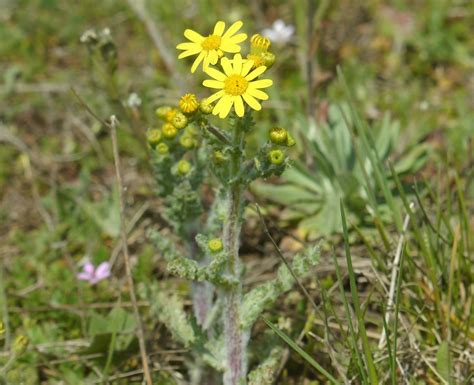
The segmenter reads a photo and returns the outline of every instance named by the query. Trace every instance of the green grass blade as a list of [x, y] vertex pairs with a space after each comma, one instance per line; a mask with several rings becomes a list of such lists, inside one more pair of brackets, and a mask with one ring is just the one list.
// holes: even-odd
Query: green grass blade
[[355, 311], [358, 321], [365, 359], [366, 361], [369, 378], [372, 385], [379, 385], [376, 369], [374, 363], [365, 327], [365, 321], [363, 316], [360, 302], [357, 291], [355, 276], [353, 269], [349, 243], [349, 238], [345, 213], [342, 201], [341, 200], [340, 206], [343, 230], [344, 242], [347, 265], [352, 298], [354, 305]]
[[320, 365], [307, 353], [294, 342], [290, 337], [280, 330], [269, 321], [263, 318], [264, 322], [284, 341], [304, 359], [315, 369], [327, 378], [333, 384], [341, 384], [337, 380]]
[[359, 372], [362, 382], [364, 385], [368, 383], [364, 365], [362, 357], [358, 348], [358, 337], [355, 332], [354, 327], [352, 321], [352, 316], [350, 311], [348, 302], [346, 298], [344, 289], [342, 276], [338, 262], [334, 250], [333, 252], [333, 256], [340, 292], [349, 326], [350, 336], [350, 341], [352, 354], [356, 357], [357, 364], [359, 369]]

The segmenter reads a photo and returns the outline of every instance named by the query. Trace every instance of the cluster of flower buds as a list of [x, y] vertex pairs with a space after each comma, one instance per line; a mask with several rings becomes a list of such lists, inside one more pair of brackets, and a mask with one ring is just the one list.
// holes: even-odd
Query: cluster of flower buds
[[286, 129], [279, 127], [275, 127], [270, 129], [269, 134], [269, 139], [272, 145], [268, 153], [268, 159], [272, 164], [277, 165], [282, 165], [286, 157], [285, 152], [279, 147], [290, 147], [295, 145], [295, 141], [291, 135]]
[[250, 53], [247, 55], [247, 59], [254, 61], [254, 67], [267, 66], [265, 67], [269, 68], [274, 64], [275, 60], [275, 55], [269, 51], [270, 44], [271, 44], [269, 39], [264, 37], [259, 34], [254, 34], [250, 40]]
[[147, 133], [147, 141], [152, 150], [160, 156], [165, 156], [173, 153], [177, 159], [180, 159], [173, 168], [178, 176], [184, 176], [188, 174], [192, 167], [191, 163], [187, 160], [182, 158], [185, 152], [189, 151], [198, 147], [199, 143], [199, 131], [194, 124], [198, 122], [203, 114], [208, 114], [212, 112], [213, 106], [204, 100], [199, 100], [195, 94], [187, 93], [181, 97], [178, 103], [178, 107], [162, 106], [156, 109], [155, 113], [157, 117], [161, 122], [161, 127], [149, 129]]

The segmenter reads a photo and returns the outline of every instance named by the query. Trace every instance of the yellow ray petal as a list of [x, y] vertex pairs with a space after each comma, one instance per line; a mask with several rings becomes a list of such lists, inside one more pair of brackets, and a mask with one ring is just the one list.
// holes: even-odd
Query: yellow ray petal
[[206, 99], [206, 102], [211, 103], [212, 103], [223, 96], [225, 92], [223, 91], [225, 90], [220, 90], [212, 95]]
[[232, 66], [228, 58], [225, 57], [221, 59], [221, 62], [220, 62], [226, 75], [229, 76], [233, 74], [234, 73], [233, 70]]
[[191, 72], [194, 73], [199, 65], [206, 55], [207, 54], [203, 51], [201, 51], [197, 58], [195, 60], [191, 68]]
[[224, 82], [222, 81], [207, 79], [209, 80], [204, 80], [202, 84], [206, 87], [210, 88], [219, 89], [223, 89], [224, 86]]
[[251, 60], [246, 60], [244, 64], [243, 65], [241, 75], [245, 77], [247, 77], [246, 76], [252, 68], [254, 64], [255, 63]]
[[200, 49], [196, 49], [194, 50], [190, 50], [182, 52], [178, 57], [178, 59], [186, 58], [186, 57], [195, 55], [199, 53], [200, 51]]
[[186, 29], [184, 32], [184, 36], [193, 42], [197, 43], [201, 43], [204, 39], [204, 37], [198, 33], [190, 29]]
[[232, 43], [226, 40], [221, 42], [220, 49], [226, 52], [231, 53], [236, 53], [240, 52], [241, 48], [239, 45]]
[[222, 21], [218, 21], [215, 26], [214, 29], [213, 34], [215, 35], [222, 36], [223, 33], [225, 28], [225, 23]]
[[181, 43], [176, 46], [177, 49], [186, 50], [192, 50], [197, 48], [200, 50], [202, 49], [200, 45], [192, 42], [183, 42], [185, 43]]
[[226, 32], [224, 33], [223, 38], [227, 38], [233, 35], [243, 26], [243, 22], [239, 20], [232, 24]]
[[259, 80], [253, 81], [249, 83], [249, 88], [251, 87], [255, 89], [256, 88], [265, 88], [270, 87], [273, 83], [273, 81], [269, 79], [263, 79]]
[[268, 95], [264, 92], [257, 89], [256, 89], [249, 87], [248, 89], [247, 87], [246, 93], [258, 99], [265, 100], [269, 99], [268, 98]]
[[209, 68], [206, 70], [206, 74], [207, 74], [216, 80], [222, 81], [222, 82], [226, 80], [227, 76], [223, 73], [213, 68]]
[[242, 117], [243, 117], [245, 112], [244, 107], [244, 105], [241, 96], [235, 96], [233, 100], [234, 100], [234, 106], [237, 116]]
[[245, 33], [242, 33], [238, 34], [227, 39], [231, 42], [235, 44], [238, 44], [242, 42], [247, 39], [247, 35]]
[[262, 108], [259, 102], [252, 96], [247, 92], [242, 95], [242, 96], [244, 100], [249, 106], [255, 110], [259, 111]]
[[222, 119], [226, 117], [229, 113], [229, 112], [232, 107], [233, 103], [233, 99], [232, 97], [228, 95], [224, 95], [221, 100], [223, 103], [221, 108], [219, 112], [219, 117]]
[[246, 80], [250, 81], [256, 78], [264, 72], [268, 68], [264, 66], [259, 66], [261, 67], [258, 67], [245, 77]]
[[239, 54], [235, 54], [237, 55], [234, 55], [233, 65], [234, 73], [239, 74], [241, 73], [242, 67], [242, 56]]
[[223, 95], [220, 99], [216, 104], [213, 109], [212, 113], [215, 115], [218, 115], [220, 112], [224, 104], [224, 98], [228, 95], [223, 94]]
[[215, 65], [218, 61], [219, 57], [216, 50], [211, 50], [213, 51], [209, 51], [208, 54], [210, 64]]

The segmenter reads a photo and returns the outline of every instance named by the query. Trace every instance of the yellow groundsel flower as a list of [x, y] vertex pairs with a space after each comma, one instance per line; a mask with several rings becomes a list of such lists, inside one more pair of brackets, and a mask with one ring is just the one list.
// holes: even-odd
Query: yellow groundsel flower
[[212, 34], [205, 37], [190, 29], [184, 30], [184, 36], [191, 41], [179, 44], [176, 48], [184, 51], [178, 57], [179, 59], [191, 56], [198, 55], [190, 69], [193, 74], [202, 61], [205, 69], [211, 64], [215, 65], [225, 52], [232, 53], [240, 52], [239, 43], [243, 42], [248, 36], [244, 33], [237, 33], [244, 23], [241, 21], [237, 21], [230, 26], [228, 30], [224, 33], [225, 25], [224, 21], [218, 21], [215, 26]]
[[222, 118], [226, 117], [233, 105], [236, 113], [241, 118], [245, 113], [243, 100], [254, 110], [260, 110], [261, 106], [257, 99], [264, 100], [268, 100], [268, 95], [259, 89], [269, 87], [274, 83], [269, 79], [254, 80], [266, 70], [266, 66], [261, 66], [251, 71], [254, 64], [252, 60], [243, 60], [240, 54], [235, 54], [232, 62], [226, 58], [222, 58], [220, 62], [225, 73], [210, 67], [204, 71], [214, 80], [207, 79], [202, 84], [208, 88], [221, 89], [206, 100], [210, 103], [220, 99], [214, 107], [212, 113]]
[[190, 114], [195, 112], [199, 107], [199, 102], [196, 95], [191, 93], [188, 93], [181, 97], [181, 98], [179, 102], [179, 106], [182, 112], [185, 113]]

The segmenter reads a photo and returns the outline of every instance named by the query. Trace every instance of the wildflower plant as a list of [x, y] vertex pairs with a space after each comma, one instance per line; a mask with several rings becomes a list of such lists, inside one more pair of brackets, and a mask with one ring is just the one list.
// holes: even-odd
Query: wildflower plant
[[[191, 68], [193, 74], [203, 62], [202, 69], [207, 78], [201, 83], [204, 87], [196, 93], [190, 90], [176, 102], [176, 106], [161, 106], [156, 109], [157, 124], [148, 130], [147, 137], [159, 195], [165, 200], [164, 217], [175, 232], [171, 236], [155, 230], [150, 231], [149, 235], [167, 262], [168, 272], [192, 282], [193, 316], [186, 314], [183, 303], [177, 295], [164, 295], [155, 285], [147, 293], [153, 305], [152, 310], [169, 329], [176, 339], [194, 352], [195, 359], [190, 365], [191, 383], [197, 384], [207, 380], [218, 372], [222, 372], [224, 385], [266, 384], [272, 381], [272, 371], [280, 361], [274, 357], [281, 350], [272, 345], [267, 348], [269, 359], [260, 363], [250, 362], [255, 369], [249, 374], [249, 344], [252, 327], [262, 312], [273, 304], [280, 295], [292, 287], [294, 278], [287, 266], [280, 266], [275, 279], [244, 293], [242, 283], [246, 268], [239, 255], [240, 234], [247, 202], [244, 194], [251, 183], [258, 179], [282, 174], [288, 165], [287, 149], [296, 143], [289, 132], [281, 127], [272, 128], [268, 133], [268, 140], [260, 146], [254, 156], [249, 156], [246, 147], [246, 136], [256, 129], [254, 114], [262, 109], [262, 103], [269, 98], [264, 90], [274, 84], [267, 71], [276, 59], [270, 49], [270, 40], [255, 34], [250, 40], [250, 50], [245, 57], [240, 45], [248, 36], [239, 32], [244, 23], [237, 21], [226, 30], [224, 22], [219, 21], [207, 37], [188, 29], [183, 34], [192, 42], [180, 43], [177, 48], [184, 51], [178, 58], [196, 56]], [[303, 276], [317, 263], [318, 251], [312, 248], [294, 257], [292, 264], [293, 273]], [[211, 188], [214, 192], [212, 202], [208, 202]], [[197, 93], [210, 96], [198, 98]]]

